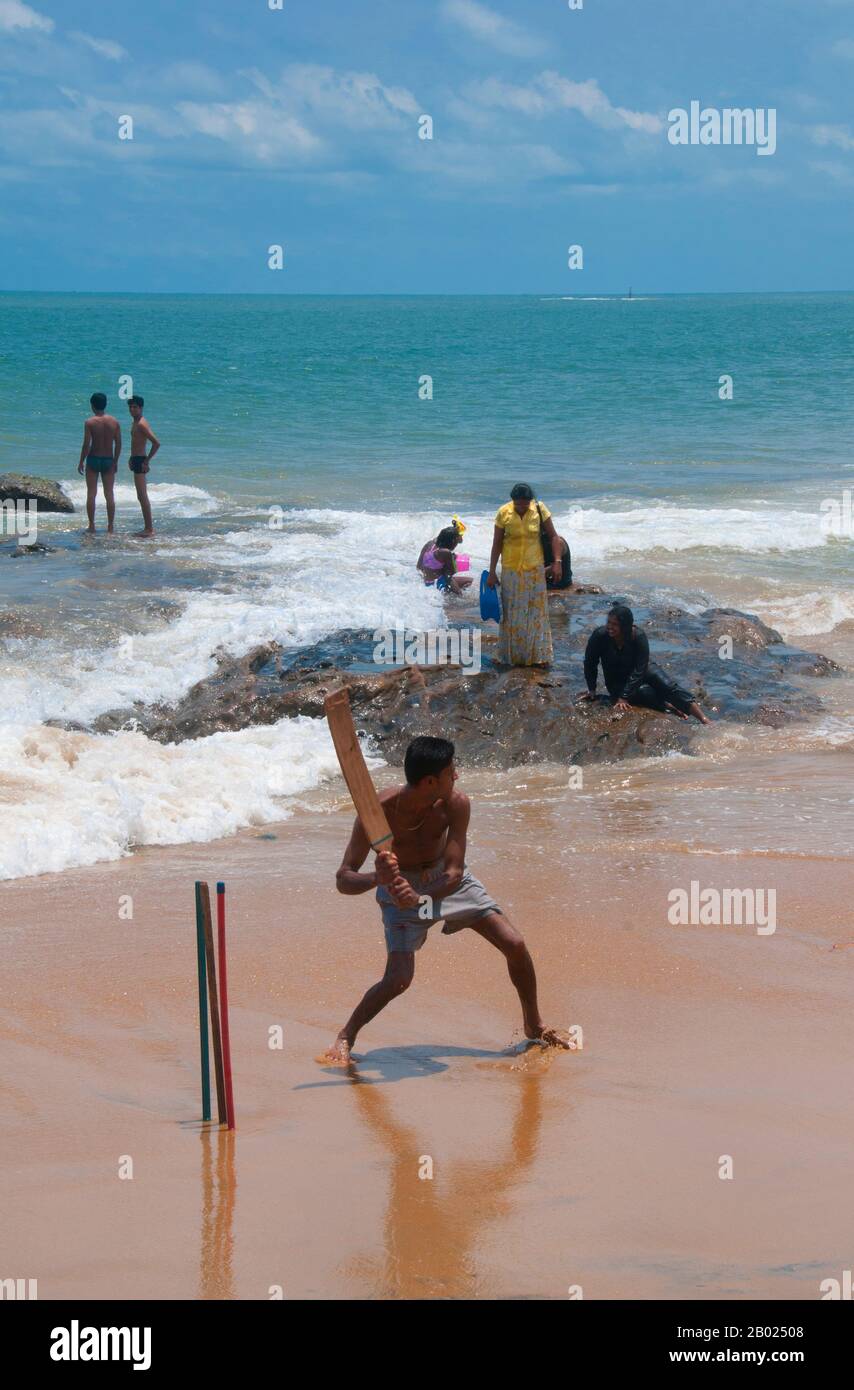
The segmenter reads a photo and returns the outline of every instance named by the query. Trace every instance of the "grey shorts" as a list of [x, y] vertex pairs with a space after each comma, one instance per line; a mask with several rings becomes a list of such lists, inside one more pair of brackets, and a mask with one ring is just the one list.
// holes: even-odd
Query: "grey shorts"
[[402, 875], [420, 896], [430, 898], [429, 902], [420, 907], [402, 908], [395, 903], [387, 888], [378, 886], [375, 897], [381, 907], [387, 951], [418, 951], [423, 945], [430, 927], [440, 921], [444, 922], [443, 933], [449, 934], [471, 925], [480, 918], [492, 912], [501, 913], [501, 909], [478, 880], [472, 876], [464, 865], [461, 883], [454, 893], [441, 899], [432, 898], [429, 885], [444, 874], [444, 866], [441, 862], [421, 871], [401, 870]]

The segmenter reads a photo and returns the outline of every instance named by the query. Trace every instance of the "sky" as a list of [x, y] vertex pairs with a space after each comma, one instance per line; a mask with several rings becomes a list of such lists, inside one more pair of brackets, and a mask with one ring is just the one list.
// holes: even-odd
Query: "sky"
[[[0, 290], [367, 294], [560, 294], [854, 290], [854, 0], [581, 0], [472, 0], [134, 0], [0, 0]], [[673, 144], [670, 111], [701, 108], [776, 111], [776, 151], [762, 156], [755, 145]], [[282, 269], [269, 266], [271, 246], [282, 246]], [[570, 270], [568, 247], [582, 247], [581, 265]]]

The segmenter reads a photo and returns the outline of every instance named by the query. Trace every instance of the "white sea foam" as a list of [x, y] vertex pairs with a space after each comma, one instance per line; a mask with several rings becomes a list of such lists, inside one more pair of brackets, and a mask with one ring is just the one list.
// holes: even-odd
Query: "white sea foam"
[[[382, 516], [343, 511], [308, 509], [286, 514], [280, 531], [261, 524], [215, 536], [198, 536], [184, 546], [161, 544], [157, 551], [165, 557], [191, 556], [233, 575], [232, 585], [194, 592], [178, 618], [160, 631], [132, 637], [106, 650], [81, 651], [59, 661], [50, 643], [30, 643], [0, 670], [0, 723], [62, 718], [87, 723], [109, 709], [180, 700], [193, 684], [214, 672], [216, 650], [239, 656], [258, 644], [276, 640], [287, 647], [309, 645], [340, 629], [391, 627], [400, 622], [410, 629], [434, 628], [446, 620], [440, 594], [424, 586], [412, 563], [424, 541], [450, 521], [447, 513], [395, 513]], [[683, 551], [700, 544], [726, 550], [796, 550], [826, 544], [817, 515], [781, 510], [696, 509], [655, 506], [617, 511], [588, 508], [574, 514], [555, 512], [556, 527], [571, 541], [574, 568], [595, 575], [596, 563], [637, 553], [647, 560], [652, 550]], [[768, 620], [791, 633], [824, 631], [852, 616], [852, 598], [824, 591], [811, 596], [754, 605]], [[487, 562], [493, 527], [493, 515], [469, 515], [463, 549], [471, 554], [473, 579]]]
[[[51, 719], [89, 723], [106, 710], [180, 700], [194, 683], [213, 673], [218, 649], [236, 656], [272, 639], [287, 647], [309, 645], [341, 629], [391, 627], [434, 628], [446, 621], [441, 596], [424, 586], [413, 565], [422, 544], [451, 520], [449, 511], [378, 513], [309, 509], [284, 514], [281, 530], [242, 515], [224, 536], [198, 529], [179, 544], [163, 539], [153, 544], [154, 556], [188, 560], [220, 578], [214, 587], [170, 595], [185, 604], [179, 616], [162, 628], [109, 647], [64, 654], [50, 639], [0, 643], [0, 730], [5, 752], [0, 769], [0, 874], [7, 877], [48, 871], [120, 856], [134, 845], [213, 839], [244, 826], [282, 819], [289, 799], [337, 771], [322, 721], [286, 721], [272, 729], [251, 729], [164, 748], [133, 732], [99, 736], [40, 727], [36, 721]], [[645, 507], [555, 512], [557, 529], [570, 539], [575, 569], [595, 578], [597, 564], [637, 553], [648, 572], [651, 551], [679, 553], [701, 544], [725, 553], [809, 550], [825, 544], [818, 515], [778, 507], [690, 509], [652, 504]], [[789, 632], [822, 630], [851, 616], [851, 604], [832, 593], [819, 592], [791, 602]], [[468, 525], [462, 549], [470, 554], [474, 582], [490, 553], [494, 512], [463, 516]], [[196, 507], [208, 512], [221, 504], [200, 489], [154, 484], [163, 508]], [[291, 781], [274, 791], [267, 781], [267, 767], [287, 764]], [[769, 622], [786, 630], [784, 600], [761, 607]]]
[[[181, 518], [201, 517], [219, 511], [222, 504], [204, 489], [193, 486], [167, 482], [152, 482], [150, 473], [147, 491], [153, 510], [161, 514]], [[114, 492], [118, 512], [129, 510], [140, 510], [133, 482], [117, 481]], [[64, 480], [61, 484], [63, 490], [79, 510], [85, 513], [86, 495], [86, 483], [81, 477], [75, 480]], [[103, 510], [103, 493], [99, 487], [98, 498], [99, 511]], [[124, 463], [120, 461], [120, 479]], [[132, 475], [125, 469], [129, 480]]]
[[288, 817], [288, 799], [337, 775], [339, 765], [324, 721], [295, 717], [270, 726], [223, 733], [177, 745], [163, 746], [131, 731], [101, 737], [34, 725], [3, 728], [0, 768], [0, 879], [16, 878], [119, 859], [137, 846], [213, 841], [248, 826], [268, 824]]
[[[390, 544], [386, 554], [373, 559], [367, 552], [366, 517], [348, 518], [329, 541], [294, 530], [270, 531], [261, 527], [195, 543], [194, 556], [233, 570], [247, 570], [247, 587], [224, 591], [220, 588], [195, 592], [178, 618], [163, 629], [124, 640], [105, 650], [85, 650], [58, 661], [51, 643], [27, 643], [25, 660], [17, 642], [12, 660], [0, 664], [0, 724], [69, 719], [85, 725], [110, 709], [179, 701], [195, 683], [214, 672], [217, 650], [236, 657], [263, 643], [275, 641], [287, 648], [310, 645], [339, 630], [393, 627], [397, 622], [414, 629], [434, 628], [444, 621], [440, 594], [425, 587], [412, 562], [412, 555]], [[181, 554], [178, 548], [162, 547], [161, 554]]]
[[[555, 526], [570, 541], [573, 557], [587, 565], [632, 554], [647, 556], [653, 551], [679, 553], [698, 548], [728, 552], [765, 553], [819, 549], [834, 542], [822, 532], [820, 513], [762, 505], [738, 508], [719, 507], [699, 508], [653, 503], [643, 507], [554, 509]], [[309, 529], [300, 536], [299, 527], [327, 529], [343, 552], [366, 545], [368, 534], [378, 534], [381, 557], [417, 554], [422, 544], [441, 527], [450, 523], [450, 514], [433, 511], [372, 516], [362, 513], [309, 510], [291, 514], [285, 533], [295, 549], [317, 547], [319, 537]], [[473, 556], [473, 569], [485, 567], [490, 552], [495, 512], [464, 515], [468, 529], [460, 549]]]
[[724, 551], [764, 552], [808, 550], [823, 547], [829, 541], [822, 531], [820, 514], [776, 507], [736, 508], [695, 508], [655, 505], [616, 511], [588, 508], [563, 516], [556, 514], [555, 525], [570, 541], [574, 555], [588, 562], [634, 552], [645, 556], [653, 551], [682, 552], [700, 547]]
[[[654, 550], [680, 552], [700, 547], [753, 553], [818, 549], [831, 542], [822, 531], [820, 513], [760, 505], [750, 508], [695, 508], [656, 503], [647, 506], [608, 510], [590, 507], [553, 510], [556, 529], [570, 540], [574, 557], [589, 562], [635, 553], [645, 555]], [[328, 526], [345, 552], [352, 546], [363, 546], [372, 527], [380, 534], [380, 551], [387, 555], [416, 554], [427, 538], [451, 519], [441, 512], [393, 514], [375, 517], [360, 513], [319, 511], [294, 512], [287, 528], [307, 525]], [[460, 550], [471, 553], [479, 565], [487, 561], [492, 541], [494, 512], [463, 516], [468, 528]], [[293, 536], [293, 545], [317, 544], [316, 536]]]
[[[289, 648], [311, 644], [340, 629], [393, 627], [432, 628], [444, 623], [441, 597], [422, 583], [412, 557], [443, 518], [382, 523], [382, 552], [375, 554], [376, 521], [361, 514], [300, 513], [277, 532], [264, 526], [194, 539], [183, 553], [233, 572], [235, 585], [192, 593], [179, 617], [158, 631], [135, 635], [109, 647], [61, 654], [51, 640], [8, 640], [0, 664], [0, 813], [0, 877], [51, 871], [119, 856], [131, 846], [212, 839], [246, 825], [274, 821], [286, 814], [287, 798], [338, 772], [324, 721], [293, 720], [268, 728], [212, 736], [166, 749], [133, 731], [101, 736], [46, 728], [33, 721], [67, 720], [86, 725], [108, 709], [176, 702], [199, 680], [215, 671], [217, 650], [236, 656], [272, 639]], [[287, 781], [270, 786], [269, 767], [287, 767]]]
[[843, 717], [827, 715], [816, 725], [806, 730], [804, 736], [805, 740], [809, 739], [826, 747], [839, 748], [854, 748], [854, 719], [850, 715]]
[[843, 623], [854, 622], [854, 592], [823, 589], [792, 596], [785, 596], [756, 600], [746, 606], [770, 626], [778, 630], [787, 638], [829, 633]]

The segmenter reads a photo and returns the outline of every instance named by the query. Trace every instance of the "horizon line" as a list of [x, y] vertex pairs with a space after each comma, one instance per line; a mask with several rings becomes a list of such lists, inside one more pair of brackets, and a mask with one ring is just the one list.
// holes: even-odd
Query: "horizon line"
[[785, 296], [853, 294], [853, 288], [784, 290], [687, 290], [677, 291], [642, 289], [637, 291], [631, 286], [631, 296], [626, 290], [610, 291], [592, 289], [586, 294], [561, 294], [554, 291], [299, 291], [215, 290], [173, 290], [53, 289], [0, 289], [0, 295], [65, 295], [103, 297], [210, 297], [301, 298], [519, 298], [577, 300], [596, 298], [625, 299], [732, 296]]

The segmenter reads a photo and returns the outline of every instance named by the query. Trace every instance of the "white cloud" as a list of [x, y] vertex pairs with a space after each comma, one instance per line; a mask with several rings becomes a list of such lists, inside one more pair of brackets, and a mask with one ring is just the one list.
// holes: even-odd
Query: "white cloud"
[[826, 124], [821, 124], [809, 127], [810, 137], [815, 144], [825, 147], [834, 146], [846, 151], [854, 151], [854, 138], [847, 126]]
[[273, 82], [255, 69], [245, 74], [269, 100], [290, 109], [298, 108], [322, 120], [331, 120], [341, 126], [366, 129], [396, 128], [419, 115], [421, 110], [413, 94], [405, 88], [385, 86], [375, 74], [360, 72], [337, 72], [329, 66], [293, 64], [286, 68], [279, 82]]
[[[368, 185], [385, 168], [425, 180], [423, 186], [435, 197], [468, 184], [489, 196], [512, 196], [512, 187], [528, 185], [540, 196], [565, 197], [568, 189], [597, 192], [614, 183], [616, 169], [607, 164], [597, 185], [571, 149], [565, 149], [552, 137], [523, 124], [523, 119], [553, 119], [562, 110], [576, 111], [597, 126], [638, 140], [634, 132], [653, 132], [663, 126], [660, 117], [614, 105], [595, 81], [573, 82], [554, 72], [543, 72], [523, 86], [492, 79], [478, 83], [446, 104], [442, 138], [430, 143], [417, 139], [417, 119], [424, 108], [408, 88], [384, 83], [375, 73], [293, 63], [269, 77], [256, 69], [231, 75], [244, 83], [237, 95], [224, 77], [200, 64], [175, 64], [153, 79], [169, 99], [129, 104], [127, 95], [111, 97], [60, 87], [66, 102], [61, 108], [18, 111], [7, 122], [0, 113], [0, 148], [16, 149], [24, 139], [32, 164], [43, 167], [70, 166], [99, 154], [131, 168], [139, 179], [167, 172], [171, 163], [192, 160], [199, 168], [248, 169], [316, 181], [318, 190]], [[137, 141], [131, 146], [115, 138], [116, 116], [129, 109], [134, 111]]]
[[[237, 168], [256, 167], [271, 171], [362, 176], [366, 161], [394, 162], [394, 148], [402, 143], [417, 146], [417, 117], [422, 111], [413, 94], [404, 87], [385, 85], [375, 74], [308, 65], [291, 65], [271, 80], [255, 70], [238, 74], [252, 84], [247, 94], [227, 100], [218, 93], [218, 75], [200, 64], [177, 65], [159, 76], [174, 95], [172, 100], [128, 106], [129, 97], [95, 98], [68, 87], [58, 88], [70, 105], [58, 109], [41, 106], [0, 115], [0, 149], [15, 138], [9, 133], [14, 124], [24, 134], [31, 163], [44, 167], [72, 161], [76, 150], [87, 157], [100, 146], [105, 157], [131, 161], [137, 171], [147, 166], [152, 158], [176, 158], [176, 141], [201, 164]], [[129, 146], [115, 139], [115, 118], [129, 108], [135, 115], [137, 143]]]
[[833, 182], [847, 187], [854, 185], [854, 174], [848, 166], [834, 161], [812, 161], [809, 168], [814, 172], [826, 175]]
[[0, 31], [10, 32], [18, 29], [25, 30], [32, 29], [49, 33], [54, 29], [54, 20], [40, 14], [20, 0], [0, 0]]
[[[114, 160], [125, 163], [134, 157], [135, 144], [120, 141], [113, 135], [105, 137], [105, 130], [117, 131], [117, 117], [128, 109], [124, 102], [103, 100], [72, 88], [61, 86], [57, 89], [67, 104], [59, 108], [38, 108], [30, 110], [0, 110], [0, 151], [13, 158], [22, 145], [27, 149], [27, 158], [33, 167], [68, 167], [93, 158]], [[154, 135], [165, 141], [186, 135], [186, 129], [172, 110], [135, 103], [133, 111], [138, 130], [144, 130], [148, 141]]]
[[97, 54], [111, 61], [120, 61], [128, 56], [126, 50], [118, 43], [110, 39], [103, 39], [94, 37], [79, 31], [73, 31], [69, 37], [89, 47]]
[[252, 82], [258, 94], [241, 102], [180, 102], [176, 108], [191, 131], [214, 138], [232, 147], [246, 161], [265, 165], [306, 163], [317, 157], [324, 159], [352, 132], [398, 130], [410, 125], [414, 142], [416, 119], [421, 110], [413, 94], [404, 88], [385, 86], [375, 74], [360, 72], [338, 72], [327, 66], [295, 64], [286, 68], [279, 79], [273, 81], [255, 69], [241, 74]]
[[323, 141], [293, 117], [287, 116], [269, 103], [254, 100], [236, 103], [210, 103], [188, 102], [179, 103], [176, 108], [190, 131], [220, 140], [235, 149], [250, 162], [270, 163], [294, 160], [299, 161], [321, 152], [324, 146]]
[[536, 83], [526, 87], [506, 83], [496, 78], [492, 78], [470, 84], [466, 90], [467, 98], [475, 104], [485, 107], [512, 110], [528, 116], [542, 116], [550, 109], [544, 93]]
[[504, 53], [519, 57], [534, 56], [543, 51], [542, 43], [513, 21], [507, 19], [474, 0], [442, 0], [441, 13], [445, 19], [459, 25], [475, 38]]
[[577, 111], [591, 122], [603, 128], [614, 129], [624, 126], [632, 130], [657, 135], [664, 127], [660, 116], [613, 105], [594, 78], [581, 83], [572, 81], [553, 71], [540, 73], [529, 85], [519, 86], [492, 79], [473, 84], [466, 91], [467, 98], [478, 105], [515, 111], [528, 116], [540, 116], [562, 109]]
[[795, 89], [789, 93], [790, 98], [802, 111], [814, 113], [820, 109], [824, 103], [820, 99], [809, 93]]

